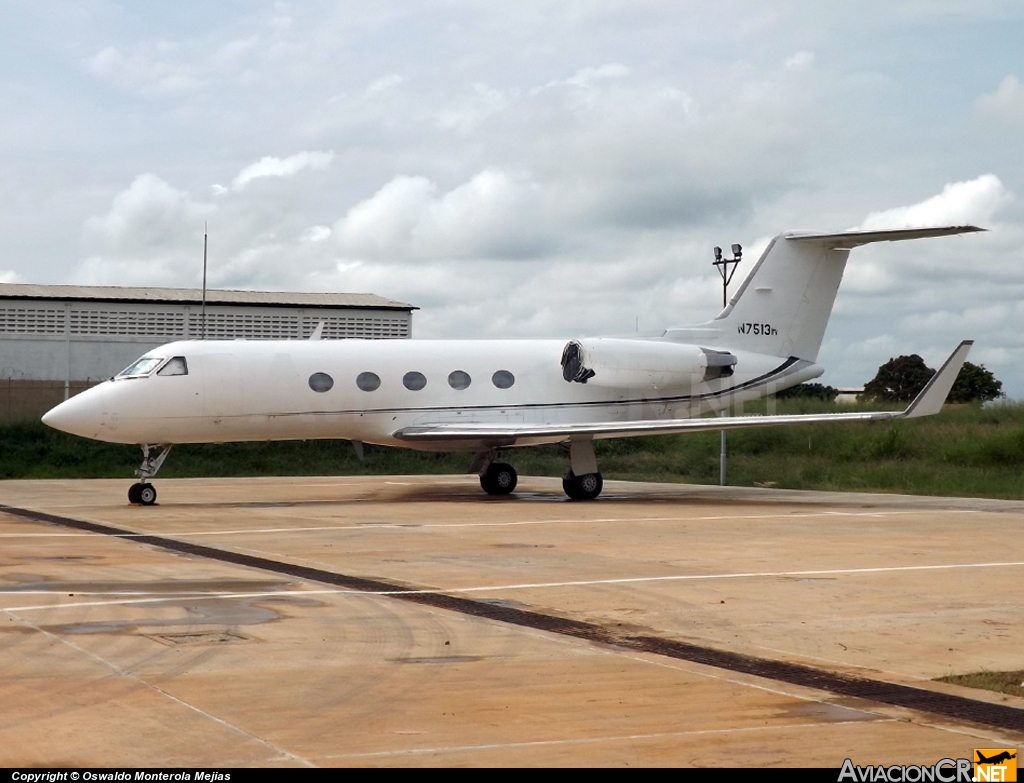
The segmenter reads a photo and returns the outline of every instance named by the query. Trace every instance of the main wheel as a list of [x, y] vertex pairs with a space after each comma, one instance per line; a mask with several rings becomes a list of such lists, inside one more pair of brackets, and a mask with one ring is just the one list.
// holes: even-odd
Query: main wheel
[[139, 491], [143, 485], [140, 483], [135, 483], [128, 489], [128, 499], [131, 504], [140, 504]]
[[144, 505], [152, 505], [156, 502], [157, 494], [155, 487], [151, 484], [140, 484], [138, 492], [137, 491], [138, 502]]
[[600, 473], [585, 474], [577, 477], [570, 469], [563, 479], [563, 489], [568, 497], [573, 500], [593, 500], [599, 496], [603, 488], [603, 480]]
[[516, 488], [518, 478], [515, 470], [511, 465], [504, 463], [492, 463], [480, 478], [481, 487], [490, 495], [508, 495]]

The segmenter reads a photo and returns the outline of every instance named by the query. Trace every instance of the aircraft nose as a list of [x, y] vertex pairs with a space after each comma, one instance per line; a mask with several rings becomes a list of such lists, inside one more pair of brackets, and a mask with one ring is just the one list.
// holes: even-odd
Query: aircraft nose
[[102, 410], [95, 403], [88, 391], [60, 403], [42, 416], [43, 423], [55, 429], [72, 434], [91, 438], [95, 438], [101, 426], [102, 418]]

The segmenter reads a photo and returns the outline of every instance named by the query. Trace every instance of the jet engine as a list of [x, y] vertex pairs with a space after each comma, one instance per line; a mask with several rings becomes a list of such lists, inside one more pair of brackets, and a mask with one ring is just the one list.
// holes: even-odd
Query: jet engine
[[615, 338], [588, 338], [568, 342], [564, 348], [561, 362], [563, 377], [566, 381], [610, 388], [638, 390], [656, 390], [689, 388], [712, 379], [731, 376], [737, 360], [734, 355], [693, 345], [663, 341]]

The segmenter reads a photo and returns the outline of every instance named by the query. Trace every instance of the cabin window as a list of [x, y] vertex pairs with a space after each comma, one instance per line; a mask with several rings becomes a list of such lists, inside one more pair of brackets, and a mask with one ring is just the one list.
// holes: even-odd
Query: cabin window
[[161, 376], [182, 376], [188, 374], [187, 363], [185, 357], [172, 357], [158, 372], [157, 374]]
[[516, 382], [513, 374], [506, 370], [500, 370], [493, 373], [492, 380], [494, 386], [500, 389], [508, 389]]
[[315, 392], [322, 393], [329, 391], [334, 386], [334, 380], [329, 374], [318, 372], [310, 376], [308, 383], [309, 387]]
[[458, 390], [463, 390], [469, 387], [471, 383], [471, 378], [468, 373], [460, 370], [457, 370], [450, 373], [448, 377], [448, 382], [451, 388]]
[[422, 390], [426, 386], [427, 380], [423, 374], [415, 371], [412, 371], [405, 374], [403, 378], [403, 385], [408, 389], [414, 391]]
[[381, 382], [379, 376], [371, 372], [364, 372], [359, 374], [356, 380], [356, 384], [359, 389], [368, 392], [376, 391], [380, 386]]
[[151, 372], [164, 361], [164, 357], [143, 357], [117, 375], [119, 377], [140, 376], [147, 375]]

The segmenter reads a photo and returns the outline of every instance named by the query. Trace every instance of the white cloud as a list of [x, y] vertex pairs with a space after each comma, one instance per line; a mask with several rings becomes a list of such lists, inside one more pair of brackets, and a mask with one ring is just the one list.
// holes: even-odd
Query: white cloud
[[375, 80], [368, 85], [365, 92], [369, 94], [381, 93], [395, 88], [401, 85], [406, 80], [400, 75], [394, 73], [389, 75]]
[[141, 51], [128, 55], [123, 54], [115, 47], [104, 48], [87, 62], [93, 74], [122, 88], [148, 96], [180, 95], [195, 92], [202, 86], [203, 81], [195, 66], [187, 62], [177, 62], [167, 56], [174, 48], [166, 43], [157, 47], [157, 52]]
[[877, 229], [892, 229], [948, 225], [983, 224], [991, 222], [1000, 208], [1010, 202], [1013, 197], [996, 175], [986, 174], [972, 180], [947, 184], [941, 193], [916, 204], [872, 213], [856, 228], [868, 230]]
[[399, 176], [384, 185], [375, 195], [351, 208], [345, 216], [334, 226], [334, 233], [346, 254], [354, 256], [365, 255], [384, 257], [397, 253], [404, 253], [411, 244], [413, 230], [419, 224], [437, 188], [424, 177]]
[[589, 87], [597, 82], [620, 79], [629, 75], [631, 71], [628, 67], [620, 63], [610, 63], [595, 67], [586, 67], [579, 70], [571, 77], [565, 80], [565, 84], [576, 87]]
[[454, 130], [462, 134], [466, 134], [474, 130], [486, 120], [492, 116], [505, 110], [509, 103], [501, 92], [482, 83], [475, 83], [473, 87], [473, 95], [462, 100], [457, 104], [444, 110], [439, 114], [437, 122], [439, 128]]
[[321, 170], [326, 168], [334, 158], [334, 152], [307, 151], [298, 153], [283, 159], [266, 155], [258, 161], [242, 169], [232, 182], [232, 189], [238, 191], [243, 189], [253, 180], [265, 177], [283, 177], [293, 175], [307, 168]]
[[88, 238], [107, 247], [125, 251], [159, 247], [178, 235], [184, 225], [201, 226], [203, 219], [210, 211], [210, 206], [193, 202], [187, 193], [176, 189], [155, 175], [147, 173], [137, 177], [128, 188], [115, 196], [110, 211], [104, 216], [91, 218], [84, 224]]
[[390, 262], [406, 259], [497, 258], [531, 257], [550, 240], [549, 222], [543, 219], [540, 203], [545, 199], [539, 186], [525, 177], [498, 170], [486, 169], [447, 193], [439, 194], [437, 186], [424, 177], [397, 176], [370, 198], [354, 206], [335, 226], [334, 233], [344, 253], [350, 257], [371, 257]]
[[[94, 252], [82, 261], [75, 275], [76, 282], [86, 284], [118, 284], [165, 285], [182, 284], [183, 269], [201, 269], [202, 239], [205, 221], [214, 211], [212, 205], [196, 202], [184, 191], [176, 189], [155, 175], [147, 173], [136, 177], [129, 187], [115, 196], [107, 213], [87, 220], [84, 227], [85, 243]], [[184, 277], [191, 283], [192, 274]]]
[[1024, 122], [1024, 85], [1014, 75], [1007, 75], [994, 92], [982, 95], [975, 102], [976, 109], [982, 115], [1014, 124], [1019, 128], [1020, 124]]
[[784, 69], [792, 71], [799, 70], [803, 70], [809, 68], [813, 65], [815, 57], [813, 52], [806, 50], [801, 50], [786, 59], [783, 65]]
[[306, 229], [300, 237], [300, 242], [320, 242], [330, 237], [332, 233], [331, 229], [325, 226], [317, 225]]
[[0, 283], [10, 284], [23, 282], [19, 274], [13, 271], [0, 271]]
[[243, 39], [237, 39], [229, 42], [220, 47], [214, 57], [223, 64], [235, 64], [239, 60], [243, 58], [258, 47], [260, 40], [258, 35], [252, 35]]

